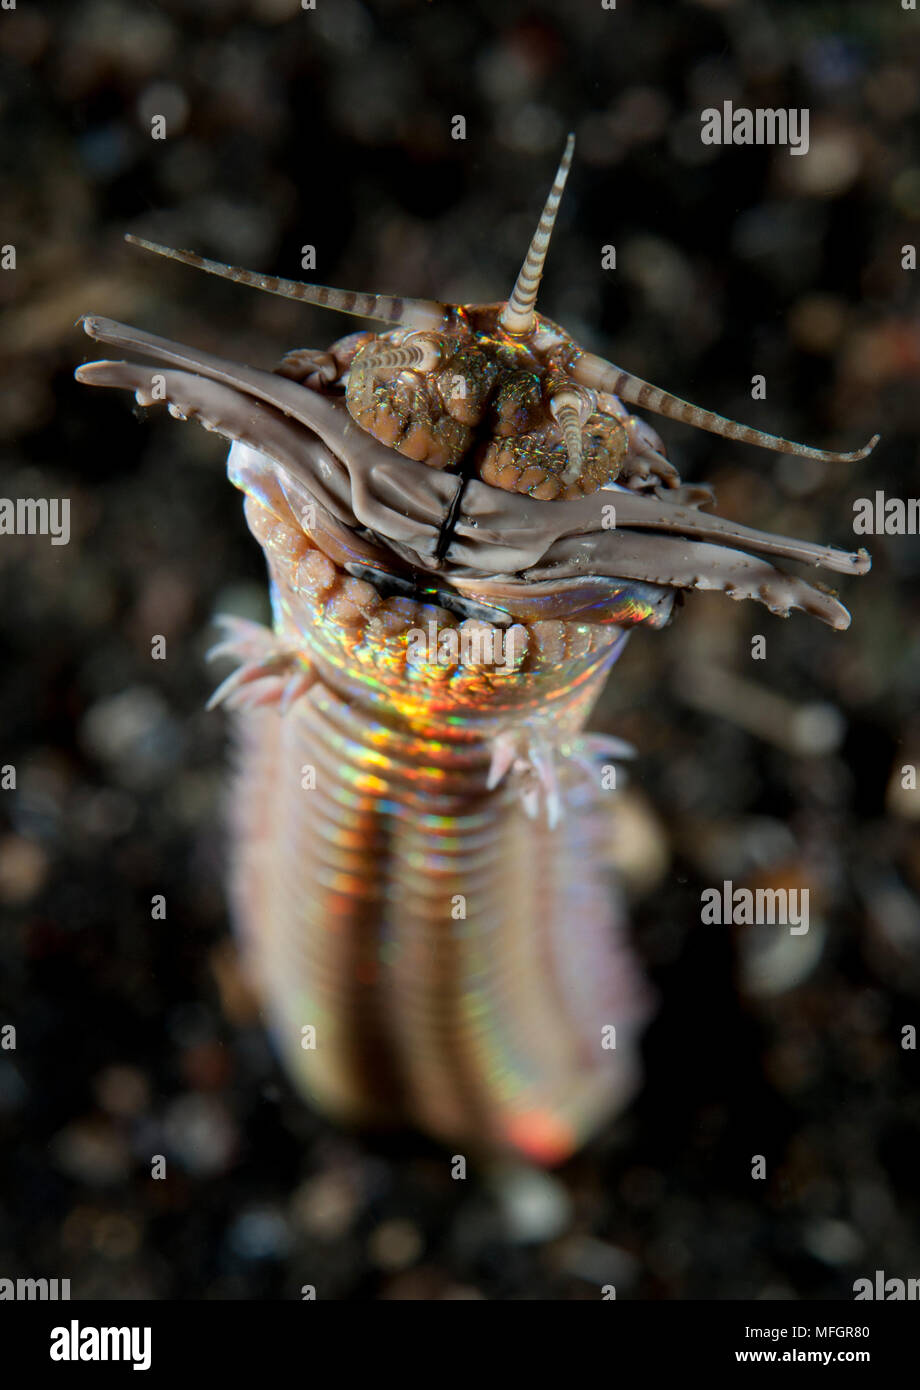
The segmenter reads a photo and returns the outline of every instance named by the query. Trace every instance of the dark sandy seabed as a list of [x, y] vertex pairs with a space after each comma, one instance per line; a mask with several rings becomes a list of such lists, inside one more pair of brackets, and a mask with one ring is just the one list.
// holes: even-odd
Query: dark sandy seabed
[[[807, 465], [662, 424], [682, 476], [716, 484], [721, 513], [756, 527], [852, 547], [853, 499], [916, 492], [920, 346], [914, 275], [901, 268], [901, 247], [920, 234], [920, 29], [897, 6], [724, 3], [555, 6], [336, 2], [304, 15], [295, 2], [23, 4], [0, 18], [2, 237], [17, 246], [17, 270], [0, 274], [2, 495], [71, 497], [72, 543], [19, 536], [0, 540], [0, 763], [17, 766], [18, 790], [0, 796], [0, 1022], [17, 1026], [17, 1051], [0, 1051], [0, 1274], [70, 1276], [74, 1298], [294, 1298], [308, 1282], [326, 1299], [596, 1299], [602, 1283], [639, 1299], [844, 1298], [863, 1274], [917, 1275], [920, 1130], [916, 1053], [901, 1048], [901, 1028], [920, 1021], [920, 794], [901, 789], [900, 767], [920, 761], [918, 538], [871, 536], [872, 574], [840, 583], [854, 623], [845, 635], [716, 595], [691, 595], [667, 632], [635, 634], [592, 721], [640, 749], [623, 806], [635, 942], [660, 999], [643, 1047], [647, 1082], [634, 1106], [547, 1184], [477, 1173], [454, 1183], [442, 1151], [411, 1135], [378, 1140], [342, 1135], [303, 1105], [280, 1072], [236, 967], [221, 890], [226, 721], [202, 709], [214, 679], [202, 660], [215, 610], [265, 615], [264, 573], [214, 437], [71, 380], [89, 348], [74, 320], [92, 310], [264, 367], [292, 346], [323, 346], [346, 330], [341, 320], [150, 260], [121, 242], [126, 230], [268, 271], [297, 276], [302, 244], [316, 245], [319, 283], [472, 302], [507, 294], [569, 127], [579, 147], [539, 302], [586, 345], [705, 406], [808, 443], [852, 449], [881, 429], [878, 453], [856, 467]], [[724, 879], [810, 888], [815, 955], [809, 967], [789, 935], [701, 927], [699, 893]], [[720, 101], [811, 110], [810, 152], [701, 146], [698, 112]], [[169, 1181], [150, 1180], [150, 1154], [168, 1155]], [[168, 660], [149, 660], [150, 633], [167, 635]], [[151, 114], [166, 113], [170, 139], [150, 140]], [[619, 271], [601, 271], [600, 247], [616, 242]], [[750, 401], [753, 373], [767, 375], [767, 401]], [[150, 922], [149, 901], [166, 894], [167, 921]], [[751, 1155], [766, 1155], [767, 1180], [751, 1181]], [[753, 635], [767, 636], [767, 660], [750, 660]], [[467, 140], [449, 138], [454, 114], [467, 116]]]

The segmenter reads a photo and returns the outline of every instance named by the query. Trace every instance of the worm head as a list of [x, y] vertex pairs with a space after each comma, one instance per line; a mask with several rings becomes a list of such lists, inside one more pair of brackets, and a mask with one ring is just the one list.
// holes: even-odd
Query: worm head
[[531, 246], [508, 302], [481, 306], [444, 306], [440, 332], [390, 333], [366, 342], [354, 357], [347, 376], [346, 402], [354, 419], [380, 441], [409, 457], [439, 469], [459, 469], [491, 486], [545, 500], [586, 495], [617, 479], [631, 447], [628, 432], [616, 409], [600, 403], [595, 392], [557, 369], [559, 358], [577, 351], [564, 332], [535, 313], [535, 297], [572, 157], [575, 140], [570, 136]]
[[[192, 414], [249, 449], [244, 491], [298, 490], [295, 513], [312, 497], [328, 523], [323, 542], [336, 550], [339, 560], [383, 573], [394, 556], [409, 588], [426, 589], [433, 569], [440, 572], [438, 592], [474, 612], [499, 610], [511, 619], [565, 618], [590, 610], [603, 622], [662, 624], [678, 588], [719, 589], [736, 599], [755, 598], [781, 615], [798, 606], [840, 629], [850, 618], [833, 594], [780, 571], [761, 556], [777, 556], [852, 574], [868, 570], [869, 556], [758, 532], [699, 510], [713, 500], [707, 489], [683, 487], [655, 429], [629, 411], [633, 404], [718, 435], [791, 455], [835, 462], [862, 459], [879, 438], [854, 453], [833, 453], [769, 435], [690, 404], [579, 347], [564, 330], [537, 312], [536, 299], [575, 144], [570, 135], [536, 230], [508, 300], [482, 305], [457, 305], [332, 289], [269, 277], [129, 237], [151, 251], [263, 291], [379, 321], [383, 329], [350, 334], [326, 350], [290, 352], [273, 374], [247, 369], [103, 320], [85, 320], [90, 336], [145, 353], [176, 369], [164, 378], [174, 414]], [[145, 370], [126, 363], [95, 363], [80, 370], [81, 380], [133, 388], [143, 400], [165, 399], [147, 390]], [[254, 450], [267, 460], [258, 477], [251, 464]]]
[[585, 495], [617, 479], [629, 450], [629, 437], [622, 421], [598, 408], [594, 392], [547, 369], [533, 349], [497, 336], [493, 333], [465, 331], [449, 335], [414, 334], [398, 346], [377, 337], [357, 352], [347, 376], [346, 402], [353, 419], [376, 438], [403, 455], [439, 469], [458, 469], [469, 461], [469, 474], [491, 485], [544, 500]]

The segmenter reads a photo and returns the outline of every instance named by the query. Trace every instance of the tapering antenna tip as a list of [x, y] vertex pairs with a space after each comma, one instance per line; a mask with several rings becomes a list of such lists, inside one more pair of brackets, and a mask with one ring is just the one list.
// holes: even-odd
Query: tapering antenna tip
[[511, 294], [499, 316], [499, 324], [513, 336], [525, 336], [532, 332], [536, 324], [535, 304], [552, 232], [572, 161], [575, 142], [574, 132], [570, 132], [539, 222]]
[[567, 179], [573, 159], [575, 144], [575, 132], [568, 132], [565, 145], [558, 167], [555, 188], [559, 194]]
[[843, 462], [847, 463], [860, 461], [866, 458], [875, 448], [880, 440], [881, 436], [877, 432], [868, 442], [864, 447], [858, 450], [847, 453], [829, 454], [830, 461]]

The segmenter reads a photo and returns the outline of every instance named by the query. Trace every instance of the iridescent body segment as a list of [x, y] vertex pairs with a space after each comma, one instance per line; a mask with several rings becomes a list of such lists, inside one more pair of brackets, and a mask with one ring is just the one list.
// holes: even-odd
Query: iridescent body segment
[[[609, 827], [601, 813], [600, 760], [577, 736], [623, 640], [623, 629], [600, 623], [544, 622], [526, 627], [526, 654], [513, 674], [459, 666], [431, 672], [407, 661], [407, 631], [459, 621], [445, 611], [399, 599], [380, 602], [362, 581], [342, 578], [305, 539], [251, 500], [246, 515], [269, 560], [279, 636], [318, 680], [282, 719], [273, 708], [238, 714], [239, 751], [233, 893], [237, 913], [282, 1054], [308, 1094], [341, 1120], [364, 1123], [410, 1122], [465, 1152], [515, 1151], [539, 1163], [557, 1163], [580, 1143], [607, 1109], [626, 1101], [637, 1080], [636, 1036], [646, 1011], [646, 993], [624, 938], [624, 924], [607, 870]], [[552, 829], [546, 815], [528, 816], [521, 792], [542, 798], [541, 759], [559, 782], [560, 817]], [[490, 790], [496, 738], [504, 730], [521, 735], [512, 770]], [[301, 1046], [304, 1025], [315, 1027], [316, 1049]], [[616, 1027], [616, 1050], [601, 1048], [605, 1028]]]
[[857, 575], [869, 569], [869, 556], [757, 531], [700, 510], [714, 502], [709, 488], [683, 486], [655, 431], [623, 402], [776, 451], [837, 461], [864, 457], [806, 448], [706, 412], [580, 349], [562, 329], [535, 311], [536, 292], [574, 148], [571, 137], [510, 299], [492, 305], [462, 306], [298, 285], [140, 242], [184, 263], [278, 294], [379, 319], [391, 326], [289, 354], [272, 374], [96, 317], [83, 321], [91, 337], [156, 360], [156, 370], [129, 361], [87, 363], [76, 375], [89, 384], [120, 387], [230, 438], [229, 478], [246, 496], [246, 520], [267, 557], [273, 629], [230, 618], [215, 652], [239, 663], [211, 699], [237, 711], [231, 896], [234, 914], [282, 1056], [306, 1094], [344, 1123], [416, 1125], [464, 1154], [517, 1154], [537, 1163], [559, 1163], [630, 1096], [638, 1080], [637, 1045], [650, 1002], [627, 941], [619, 899], [608, 874], [619, 741], [583, 735], [586, 719], [632, 627], [667, 624], [678, 588], [716, 589], [785, 614], [797, 606], [842, 630], [850, 617], [831, 591], [776, 568], [776, 557]]

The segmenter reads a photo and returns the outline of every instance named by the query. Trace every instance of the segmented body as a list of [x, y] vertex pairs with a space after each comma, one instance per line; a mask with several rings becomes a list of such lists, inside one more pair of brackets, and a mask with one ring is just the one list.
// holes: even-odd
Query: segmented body
[[[342, 1120], [366, 1123], [410, 1122], [465, 1152], [515, 1151], [536, 1162], [553, 1163], [568, 1155], [607, 1112], [629, 1097], [638, 1075], [636, 1043], [648, 996], [625, 940], [625, 924], [611, 880], [609, 798], [601, 793], [601, 752], [578, 737], [626, 634], [611, 618], [660, 620], [642, 589], [615, 596], [596, 621], [539, 621], [501, 630], [404, 597], [381, 600], [370, 583], [344, 575], [286, 518], [254, 498], [266, 494], [258, 455], [235, 446], [230, 473], [249, 493], [245, 514], [269, 561], [278, 642], [291, 661], [277, 685], [300, 667], [315, 681], [281, 719], [275, 708], [239, 714], [233, 888], [235, 913], [283, 1055], [308, 1094]], [[442, 633], [482, 627], [499, 633], [511, 661], [445, 665], [414, 661], [409, 634], [430, 629]], [[496, 786], [489, 781], [503, 739], [511, 762]], [[550, 817], [541, 813], [548, 785], [560, 804]], [[239, 657], [247, 658], [245, 630], [236, 640]]]
[[637, 1040], [649, 1004], [607, 868], [612, 833], [609, 765], [623, 748], [582, 735], [586, 720], [631, 627], [667, 623], [676, 588], [716, 588], [785, 613], [798, 606], [841, 629], [849, 617], [831, 593], [775, 569], [764, 554], [862, 574], [869, 556], [760, 533], [699, 511], [713, 498], [706, 489], [684, 488], [654, 429], [630, 413], [624, 399], [731, 438], [824, 460], [864, 457], [805, 448], [705, 412], [585, 352], [533, 307], [547, 245], [572, 154], [571, 138], [510, 300], [490, 306], [449, 306], [291, 284], [166, 250], [167, 255], [266, 290], [382, 319], [396, 327], [289, 354], [272, 375], [99, 319], [84, 320], [90, 336], [157, 359], [157, 372], [129, 362], [95, 362], [78, 370], [81, 381], [127, 388], [232, 439], [228, 475], [246, 495], [246, 518], [269, 563], [274, 629], [231, 620], [216, 651], [240, 663], [211, 700], [238, 708], [231, 895], [236, 922], [264, 996], [278, 1046], [305, 1093], [342, 1121], [415, 1124], [464, 1152], [512, 1152], [546, 1164], [561, 1160], [629, 1096], [637, 1080]]
[[[617, 651], [610, 630], [549, 623], [531, 637], [545, 649], [511, 677], [463, 671], [445, 681], [405, 670], [405, 634], [355, 631], [371, 619], [348, 623], [339, 615], [350, 601], [339, 581], [320, 594], [314, 565], [295, 566], [275, 524], [258, 515], [254, 528], [262, 537], [279, 592], [282, 634], [308, 652], [319, 681], [282, 719], [272, 710], [238, 715], [241, 759], [235, 798], [238, 854], [233, 868], [235, 908], [288, 1064], [310, 1095], [339, 1118], [360, 1123], [412, 1122], [465, 1152], [514, 1149], [541, 1163], [567, 1156], [609, 1106], [626, 1097], [636, 1077], [635, 1032], [643, 1014], [644, 990], [629, 955], [604, 866], [605, 831], [597, 812], [599, 779], [574, 762], [560, 769], [561, 796], [571, 811], [556, 829], [527, 816], [512, 778], [487, 788], [496, 732], [514, 727], [548, 756], [577, 733]], [[409, 603], [386, 627], [450, 617]], [[603, 1028], [618, 1027], [618, 1051], [602, 1050]], [[315, 1026], [315, 1048], [302, 1046], [304, 1025]]]

